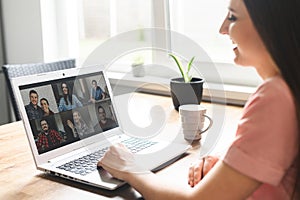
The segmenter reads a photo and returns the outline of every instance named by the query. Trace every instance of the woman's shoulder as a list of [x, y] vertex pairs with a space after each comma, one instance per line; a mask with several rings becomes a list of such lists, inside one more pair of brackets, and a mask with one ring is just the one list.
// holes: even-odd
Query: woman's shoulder
[[294, 112], [295, 108], [295, 104], [292, 92], [291, 91], [284, 79], [279, 76], [277, 76], [267, 80], [259, 86], [255, 93], [252, 94], [249, 98], [245, 106], [244, 112], [255, 112], [253, 111], [260, 112], [265, 111], [267, 110], [274, 113], [276, 109], [279, 112], [285, 113], [289, 113]]
[[64, 101], [64, 97], [62, 95], [59, 99], [59, 103], [63, 103]]
[[250, 99], [254, 99], [258, 98], [258, 99], [266, 101], [279, 102], [283, 103], [282, 100], [286, 103], [291, 102], [289, 103], [293, 103], [293, 95], [289, 87], [285, 81], [281, 76], [276, 76], [266, 80], [260, 85], [256, 91], [251, 97]]

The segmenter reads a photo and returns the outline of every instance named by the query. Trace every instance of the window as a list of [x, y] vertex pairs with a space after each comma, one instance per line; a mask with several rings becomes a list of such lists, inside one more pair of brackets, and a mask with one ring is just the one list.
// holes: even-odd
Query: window
[[[79, 65], [81, 65], [89, 54], [97, 47], [110, 38], [120, 33], [133, 30], [140, 29], [147, 27], [151, 27], [152, 19], [152, 4], [151, 0], [125, 0], [78, 0], [74, 1], [70, 0], [46, 0], [41, 2], [41, 3], [45, 58], [47, 60], [68, 57], [75, 57]], [[140, 38], [143, 37], [141, 32]]]
[[209, 55], [214, 62], [219, 62], [232, 63], [233, 56], [230, 50], [231, 48], [230, 41], [227, 36], [222, 36], [219, 32], [219, 28], [225, 17], [227, 13], [227, 9], [228, 1], [211, 0], [207, 1], [187, 0], [184, 1], [180, 0], [170, 0], [170, 18], [171, 30], [176, 31], [185, 35], [193, 40], [203, 47]]
[[[209, 56], [222, 79], [216, 80], [214, 75], [210, 74], [211, 70], [211, 62], [197, 57], [195, 64], [200, 66], [206, 76], [206, 81], [215, 82], [223, 82], [227, 84], [257, 86], [261, 81], [252, 68], [247, 68], [237, 67], [232, 63], [233, 55], [231, 42], [227, 36], [223, 36], [218, 33], [221, 24], [227, 12], [227, 7], [228, 1], [211, 0], [207, 1], [191, 0], [101, 0], [46, 0], [41, 2], [42, 9], [42, 21], [44, 42], [45, 60], [57, 59], [67, 57], [75, 57], [79, 66], [84, 62], [86, 58], [94, 49], [107, 40], [121, 33], [133, 30], [141, 30], [135, 40], [145, 40], [143, 30], [145, 28], [157, 27], [176, 32], [189, 38], [203, 48]], [[144, 50], [137, 52], [133, 51], [119, 56], [110, 70], [120, 72], [126, 72], [130, 71], [130, 65], [136, 57], [141, 55], [145, 61], [154, 64], [159, 64], [165, 57], [161, 59], [166, 52], [160, 52], [156, 53], [152, 50]], [[149, 75], [169, 78], [168, 69], [165, 73], [160, 70], [152, 68], [148, 70]], [[166, 43], [166, 48], [172, 48], [172, 40], [168, 34], [161, 40]]]
[[[238, 67], [234, 65], [233, 60], [234, 56], [231, 42], [228, 36], [219, 34], [219, 29], [227, 13], [228, 1], [211, 0], [207, 1], [191, 0], [170, 0], [169, 8], [170, 18], [170, 29], [180, 33], [188, 37], [204, 49], [213, 62], [219, 73], [224, 83], [241, 85], [254, 86], [258, 85], [261, 81], [253, 68], [248, 68]], [[207, 75], [211, 69], [211, 65], [208, 65], [199, 58], [196, 58], [197, 65], [204, 66], [200, 68]], [[217, 82], [212, 75], [207, 78], [213, 82]]]

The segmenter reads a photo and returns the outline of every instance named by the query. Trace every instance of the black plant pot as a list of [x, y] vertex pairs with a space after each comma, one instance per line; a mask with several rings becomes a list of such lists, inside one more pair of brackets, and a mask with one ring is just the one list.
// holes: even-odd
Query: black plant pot
[[202, 99], [204, 79], [200, 78], [192, 78], [192, 79], [189, 83], [185, 83], [183, 78], [172, 78], [170, 82], [171, 95], [173, 103], [175, 109], [178, 110], [178, 109], [180, 105], [191, 104], [200, 104]]

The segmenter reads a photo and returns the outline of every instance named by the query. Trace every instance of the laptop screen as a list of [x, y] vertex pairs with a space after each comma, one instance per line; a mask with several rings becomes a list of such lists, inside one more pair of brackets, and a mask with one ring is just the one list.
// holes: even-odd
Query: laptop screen
[[119, 126], [117, 121], [116, 114], [114, 110], [103, 72], [98, 72], [90, 74], [71, 77], [27, 85], [23, 85], [19, 87], [23, 101], [25, 106], [26, 114], [29, 120], [38, 153], [41, 154], [75, 142], [101, 133], [105, 131]]

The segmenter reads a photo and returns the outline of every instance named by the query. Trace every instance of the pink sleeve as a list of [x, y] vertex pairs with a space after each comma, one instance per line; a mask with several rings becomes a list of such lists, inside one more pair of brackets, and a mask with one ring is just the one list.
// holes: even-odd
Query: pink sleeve
[[238, 125], [238, 127], [235, 140], [227, 152], [224, 158], [224, 162], [241, 173], [259, 181], [264, 183], [268, 183], [272, 185], [278, 185], [289, 167], [291, 166], [297, 154], [298, 136], [295, 106], [290, 92], [285, 83], [280, 79], [276, 79], [276, 81], [272, 81], [265, 83], [258, 89], [256, 93], [252, 95], [248, 102], [245, 106], [243, 115]]

